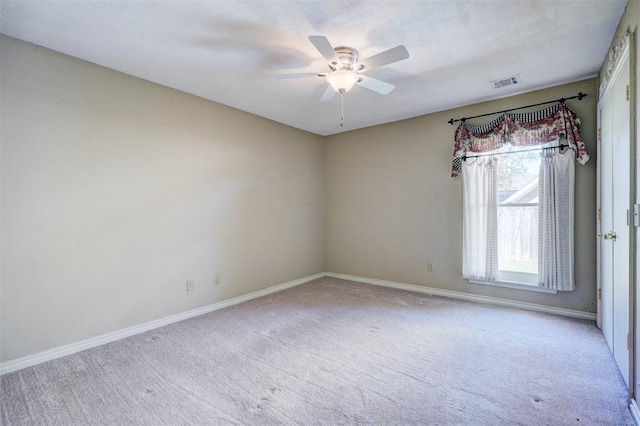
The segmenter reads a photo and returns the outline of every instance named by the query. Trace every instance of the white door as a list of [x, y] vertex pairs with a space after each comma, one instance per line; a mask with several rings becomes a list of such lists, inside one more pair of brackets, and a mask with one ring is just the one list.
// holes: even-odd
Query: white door
[[631, 359], [628, 340], [630, 328], [630, 257], [631, 243], [630, 238], [629, 209], [631, 204], [630, 181], [630, 164], [631, 158], [630, 141], [629, 62], [627, 53], [617, 65], [615, 71], [599, 104], [599, 115], [601, 130], [601, 139], [599, 169], [600, 177], [600, 201], [601, 215], [600, 232], [602, 236], [600, 243], [600, 283], [602, 295], [601, 307], [602, 311], [601, 325], [604, 335], [627, 385], [629, 385]]
[[[600, 179], [600, 207], [601, 217], [599, 233], [600, 236], [613, 229], [612, 213], [613, 209], [613, 186], [612, 181], [613, 171], [612, 128], [612, 120], [611, 95], [601, 100], [599, 112], [601, 139], [598, 156], [598, 167]], [[607, 342], [613, 353], [614, 344], [613, 321], [613, 245], [606, 241], [601, 239], [598, 244], [600, 249], [599, 254], [600, 295], [601, 317], [600, 326]]]

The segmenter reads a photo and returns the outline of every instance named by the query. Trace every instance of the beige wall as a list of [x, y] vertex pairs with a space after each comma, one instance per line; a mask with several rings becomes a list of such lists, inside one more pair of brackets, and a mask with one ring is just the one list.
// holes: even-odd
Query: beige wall
[[[332, 272], [439, 288], [584, 311], [595, 312], [596, 272], [595, 227], [596, 171], [596, 79], [584, 81], [513, 97], [423, 116], [416, 118], [328, 137], [326, 142], [327, 268]], [[582, 135], [592, 159], [584, 166], [578, 166], [576, 173], [575, 261], [577, 290], [556, 295], [470, 284], [461, 278], [461, 191], [459, 179], [450, 178], [451, 159], [455, 127], [446, 123], [449, 119], [475, 115], [575, 95], [579, 90], [590, 95], [582, 101], [568, 101], [582, 120]], [[435, 272], [427, 273], [427, 262], [435, 263]], [[474, 123], [484, 123], [486, 119], [478, 119]]]
[[[3, 36], [0, 40], [1, 57], [2, 123], [1, 135], [2, 263], [1, 360], [7, 360], [181, 312], [324, 271], [324, 145], [323, 138]], [[187, 295], [185, 280], [195, 280], [195, 291]], [[222, 284], [213, 286], [214, 274], [222, 275]]]

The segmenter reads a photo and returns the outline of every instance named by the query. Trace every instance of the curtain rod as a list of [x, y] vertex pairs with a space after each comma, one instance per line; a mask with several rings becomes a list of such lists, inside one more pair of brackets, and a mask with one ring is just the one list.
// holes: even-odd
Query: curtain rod
[[464, 122], [468, 119], [483, 117], [496, 114], [501, 114], [512, 111], [537, 106], [558, 102], [562, 103], [567, 100], [574, 99], [581, 100], [588, 95], [580, 92], [577, 95], [566, 98], [561, 98], [554, 100], [538, 103], [510, 109], [488, 113], [483, 114], [469, 117], [463, 117], [459, 119], [451, 119], [447, 122], [452, 125], [456, 122], [460, 121]]
[[493, 155], [502, 155], [519, 153], [532, 151], [536, 151], [552, 149], [558, 149], [562, 150], [562, 149], [570, 147], [569, 145], [565, 144], [561, 144], [549, 147], [545, 147], [526, 149], [512, 151], [508, 151], [500, 153], [489, 153], [474, 155], [458, 157], [465, 161], [467, 158], [474, 158]]

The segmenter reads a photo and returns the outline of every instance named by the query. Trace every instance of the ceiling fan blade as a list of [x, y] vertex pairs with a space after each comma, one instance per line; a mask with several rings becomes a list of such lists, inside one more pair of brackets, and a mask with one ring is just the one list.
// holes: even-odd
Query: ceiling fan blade
[[326, 90], [320, 100], [323, 102], [326, 102], [332, 100], [336, 92], [329, 84]]
[[318, 76], [322, 77], [326, 75], [326, 73], [294, 73], [292, 74], [278, 74], [277, 73], [276, 78], [280, 79], [301, 78], [307, 77]]
[[321, 54], [330, 64], [337, 65], [341, 62], [337, 55], [334, 49], [326, 37], [317, 35], [313, 35], [308, 37], [312, 43]]
[[[372, 69], [409, 58], [409, 53], [405, 46], [400, 45], [357, 62], [356, 66], [356, 71], [365, 71]], [[360, 70], [357, 67], [364, 65], [364, 67]]]
[[359, 85], [375, 92], [385, 95], [391, 92], [395, 87], [395, 86], [386, 82], [369, 77], [368, 76], [360, 75], [360, 80], [356, 83]]

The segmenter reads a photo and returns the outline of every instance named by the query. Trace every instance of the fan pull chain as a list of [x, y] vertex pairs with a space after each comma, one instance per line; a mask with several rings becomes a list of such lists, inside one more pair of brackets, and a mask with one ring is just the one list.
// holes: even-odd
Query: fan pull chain
[[341, 114], [340, 127], [343, 127], [344, 119], [344, 93], [340, 93], [341, 97]]

